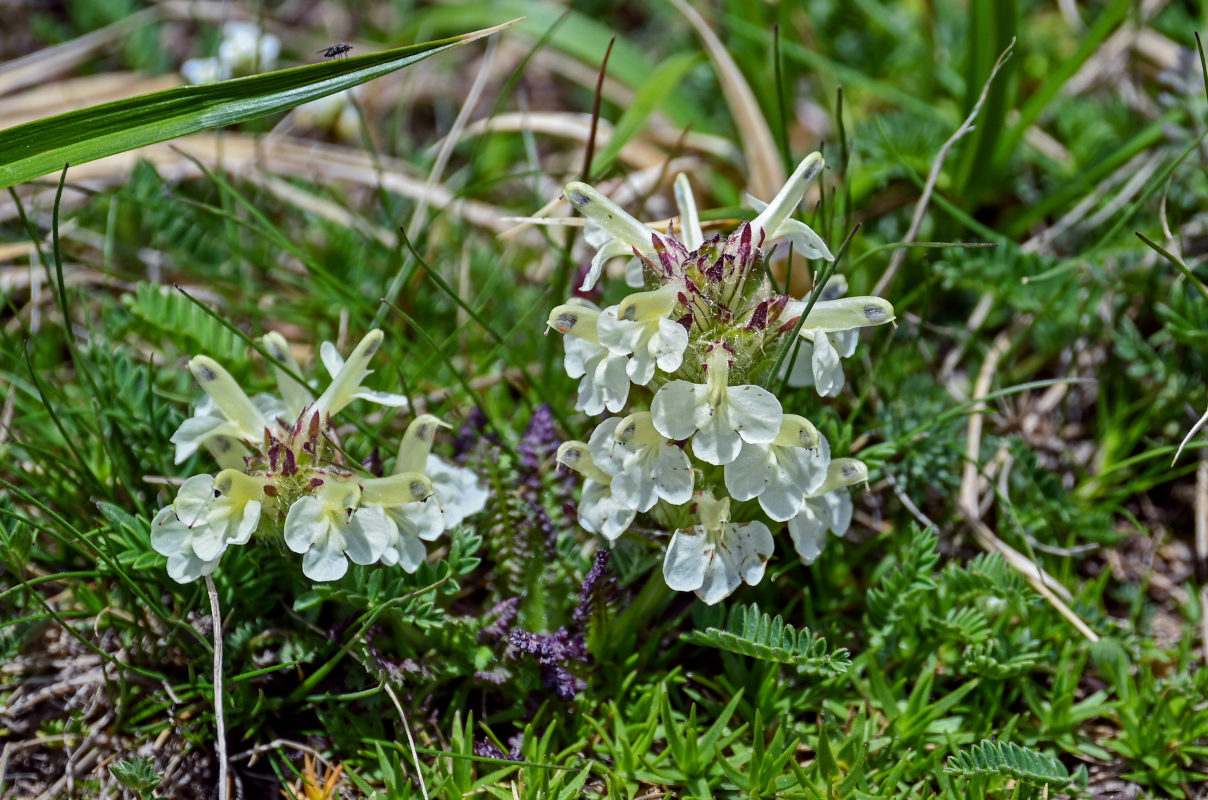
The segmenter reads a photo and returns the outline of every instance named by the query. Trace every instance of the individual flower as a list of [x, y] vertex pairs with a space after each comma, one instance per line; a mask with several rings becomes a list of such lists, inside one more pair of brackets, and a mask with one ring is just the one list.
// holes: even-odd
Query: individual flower
[[231, 21], [223, 26], [217, 57], [189, 59], [181, 67], [181, 75], [190, 84], [211, 84], [237, 76], [248, 75], [258, 71], [269, 71], [275, 67], [281, 48], [280, 40], [275, 36], [265, 33], [254, 23]]
[[635, 385], [647, 385], [653, 377], [656, 367], [668, 375], [679, 369], [689, 342], [688, 330], [681, 324], [667, 317], [677, 302], [677, 287], [671, 283], [657, 290], [632, 294], [616, 306], [605, 309], [597, 319], [597, 332], [600, 343], [616, 355], [632, 355], [626, 365], [626, 373]]
[[227, 546], [246, 544], [260, 523], [264, 483], [229, 468], [216, 476], [199, 475], [189, 478], [182, 485], [173, 504], [160, 510], [152, 521], [151, 544], [156, 551], [168, 558], [167, 569], [170, 577], [180, 583], [187, 583], [214, 572]]
[[772, 536], [766, 525], [761, 522], [734, 523], [730, 521], [730, 497], [717, 499], [708, 494], [697, 497], [698, 525], [675, 532], [668, 546], [663, 571], [667, 586], [678, 591], [693, 591], [706, 603], [712, 605], [727, 597], [743, 582], [753, 586], [762, 579], [767, 561], [774, 550]]
[[265, 395], [250, 398], [227, 371], [210, 357], [198, 355], [189, 361], [188, 369], [207, 396], [198, 406], [193, 416], [185, 420], [169, 439], [176, 446], [175, 463], [182, 463], [205, 444], [225, 467], [237, 467], [246, 451], [239, 443], [255, 443], [261, 441], [267, 428], [276, 427], [272, 420], [284, 410], [279, 400]]
[[729, 358], [723, 345], [717, 344], [708, 356], [705, 384], [696, 384], [683, 380], [670, 381], [657, 391], [651, 404], [652, 421], [659, 434], [676, 441], [692, 438], [693, 453], [708, 463], [718, 465], [728, 464], [737, 458], [744, 442], [754, 445], [767, 445], [775, 439], [781, 428], [782, 408], [778, 399], [765, 389], [752, 385], [729, 386]]
[[743, 501], [757, 498], [762, 509], [773, 521], [784, 522], [798, 514], [806, 495], [818, 489], [826, 481], [830, 450], [813, 425], [803, 417], [785, 414], [776, 438], [766, 446], [744, 442], [737, 458], [725, 467], [724, 476], [725, 486], [734, 500]]
[[361, 132], [361, 117], [354, 100], [359, 96], [360, 86], [348, 88], [316, 99], [300, 105], [294, 110], [293, 121], [301, 127], [334, 132], [339, 139], [355, 140]]
[[368, 363], [379, 348], [383, 338], [382, 330], [374, 329], [365, 335], [345, 362], [332, 343], [324, 342], [320, 348], [320, 358], [332, 378], [331, 384], [315, 402], [312, 408], [321, 415], [334, 415], [355, 399], [361, 399], [387, 406], [407, 408], [409, 404], [407, 398], [401, 395], [366, 389], [360, 384], [373, 371], [368, 369]]
[[576, 209], [588, 217], [589, 223], [585, 235], [587, 242], [597, 250], [589, 271], [580, 287], [580, 291], [588, 291], [593, 288], [602, 273], [605, 264], [613, 257], [634, 255], [634, 251], [650, 256], [654, 253], [652, 240], [659, 241], [659, 234], [634, 218], [590, 185], [580, 182], [571, 182], [566, 185], [564, 195]]
[[[836, 396], [843, 387], [845, 380], [840, 359], [852, 355], [858, 342], [858, 328], [883, 324], [895, 319], [892, 305], [880, 297], [860, 296], [816, 301], [801, 325], [799, 336], [804, 340], [797, 356], [797, 364], [804, 362], [809, 364], [813, 382], [820, 396]], [[788, 303], [784, 313], [789, 318], [799, 317], [805, 310], [807, 302], [795, 300]], [[795, 363], [793, 374], [802, 380]], [[795, 385], [809, 385], [803, 382]]]
[[398, 564], [408, 573], [414, 573], [427, 558], [427, 551], [423, 542], [437, 539], [446, 527], [445, 514], [438, 502], [433, 497], [433, 483], [427, 476], [417, 472], [401, 472], [387, 477], [363, 480], [361, 486], [361, 508], [355, 513], [363, 514], [366, 509], [379, 509], [384, 512], [388, 530], [385, 546], [380, 555], [382, 563], [391, 566]]
[[314, 493], [301, 497], [290, 506], [284, 525], [284, 541], [292, 551], [303, 554], [303, 574], [315, 581], [336, 581], [346, 573], [348, 560], [366, 566], [378, 560], [390, 542], [393, 530], [386, 514], [380, 507], [358, 508], [361, 490], [353, 480], [330, 479], [317, 488]]
[[231, 77], [230, 72], [218, 58], [198, 58], [186, 60], [181, 67], [181, 74], [187, 83], [194, 85], [205, 85], [220, 82]]
[[[612, 489], [613, 475], [601, 466], [615, 471], [616, 465], [611, 459], [597, 463], [593, 457], [591, 445], [582, 442], [571, 441], [562, 443], [557, 452], [556, 459], [557, 463], [578, 471], [586, 478], [578, 508], [578, 521], [585, 530], [602, 535], [610, 541], [614, 541], [632, 524], [637, 512], [615, 496]], [[606, 429], [598, 434], [601, 439], [610, 436], [612, 432]], [[597, 443], [597, 451], [603, 446]]]
[[806, 225], [791, 216], [804, 196], [806, 185], [820, 173], [824, 165], [821, 153], [815, 152], [803, 159], [785, 184], [770, 203], [764, 203], [747, 194], [747, 200], [759, 215], [750, 223], [753, 229], [762, 235], [764, 247], [779, 239], [787, 241], [797, 253], [808, 259], [835, 260], [833, 256], [822, 239]]
[[822, 552], [828, 530], [835, 535], [842, 537], [850, 526], [853, 511], [850, 497], [846, 487], [868, 480], [868, 468], [857, 459], [843, 458], [830, 461], [826, 481], [812, 493], [806, 496], [802, 508], [788, 523], [788, 529], [798, 554], [805, 565], [812, 564]]
[[627, 370], [627, 355], [614, 353], [601, 344], [598, 333], [599, 310], [586, 304], [569, 303], [556, 307], [551, 313], [547, 324], [567, 337], [564, 341], [566, 352], [563, 366], [570, 378], [581, 378], [576, 408], [592, 416], [598, 415], [606, 409], [613, 412], [621, 411], [629, 395], [630, 381]]
[[638, 412], [621, 420], [611, 419], [601, 424], [605, 436], [611, 431], [613, 439], [613, 458], [620, 461], [611, 485], [614, 496], [623, 504], [642, 512], [649, 511], [660, 498], [675, 507], [689, 502], [693, 494], [694, 476], [689, 457], [678, 444], [663, 437], [654, 427], [651, 412]]
[[401, 442], [393, 473], [421, 473], [430, 481], [433, 497], [441, 510], [442, 530], [458, 526], [468, 517], [483, 510], [489, 493], [480, 483], [472, 470], [450, 464], [430, 452], [437, 432], [442, 427], [450, 427], [433, 415], [425, 414], [417, 417], [408, 427]]

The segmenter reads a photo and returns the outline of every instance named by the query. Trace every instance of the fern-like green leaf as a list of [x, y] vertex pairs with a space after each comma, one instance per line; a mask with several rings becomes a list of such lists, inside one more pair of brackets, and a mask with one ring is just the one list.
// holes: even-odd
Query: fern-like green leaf
[[734, 607], [724, 628], [712, 627], [694, 631], [686, 636], [685, 640], [695, 644], [713, 647], [762, 660], [795, 665], [800, 670], [809, 674], [832, 675], [846, 672], [851, 662], [846, 648], [830, 650], [825, 639], [804, 628], [799, 630], [783, 622], [780, 616], [773, 617], [760, 611], [757, 605]]
[[946, 588], [962, 600], [972, 596], [993, 596], [1022, 603], [1027, 603], [1037, 598], [1020, 573], [1009, 565], [999, 553], [982, 553], [963, 566], [952, 564], [945, 570], [944, 581]]
[[920, 592], [936, 590], [937, 586], [932, 576], [935, 566], [939, 559], [936, 536], [931, 529], [916, 530], [898, 569], [883, 578], [878, 587], [871, 589], [867, 596], [867, 608], [870, 621], [877, 627], [887, 627], [906, 614], [906, 609], [918, 607], [911, 599]]
[[932, 624], [941, 634], [944, 638], [974, 644], [985, 641], [991, 634], [991, 628], [988, 619], [979, 609], [970, 606], [951, 610], [942, 618], [935, 619]]
[[188, 354], [204, 354], [228, 363], [242, 363], [246, 358], [246, 347], [232, 331], [215, 319], [188, 297], [168, 286], [139, 282], [134, 295], [123, 295], [123, 302], [146, 330], [140, 331], [150, 340], [168, 340]]
[[1033, 670], [1041, 658], [1041, 652], [1033, 646], [1028, 645], [1023, 649], [1008, 656], [1007, 651], [1008, 645], [997, 639], [971, 644], [962, 656], [961, 668], [962, 672], [995, 680], [1005, 680], [1017, 677]]
[[1050, 791], [1075, 792], [1086, 787], [1088, 778], [1085, 767], [1080, 767], [1072, 776], [1058, 758], [1009, 742], [984, 741], [959, 751], [947, 760], [945, 772], [969, 776], [982, 775], [999, 775], [1012, 778], [1019, 782], [1038, 789], [1048, 786]]

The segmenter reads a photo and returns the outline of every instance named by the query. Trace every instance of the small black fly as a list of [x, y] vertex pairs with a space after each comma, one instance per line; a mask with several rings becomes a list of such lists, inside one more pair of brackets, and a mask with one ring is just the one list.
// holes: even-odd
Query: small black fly
[[341, 56], [347, 57], [346, 54], [353, 49], [352, 45], [343, 42], [339, 42], [317, 52], [321, 54], [326, 58], [329, 59]]

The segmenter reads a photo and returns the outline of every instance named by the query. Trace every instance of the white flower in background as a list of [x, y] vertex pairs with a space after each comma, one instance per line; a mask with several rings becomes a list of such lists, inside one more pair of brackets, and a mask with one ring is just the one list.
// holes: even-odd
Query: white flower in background
[[301, 127], [322, 130], [332, 130], [341, 139], [356, 140], [361, 130], [361, 120], [354, 101], [359, 95], [360, 87], [356, 86], [319, 98], [298, 106], [293, 112], [293, 121]]
[[640, 512], [649, 511], [660, 498], [675, 507], [691, 501], [694, 485], [694, 475], [688, 455], [675, 443], [663, 437], [653, 425], [650, 412], [639, 412], [621, 420], [610, 419], [597, 428], [597, 433], [603, 429], [613, 437], [614, 457], [619, 456], [619, 467], [612, 480], [611, 488], [614, 495], [621, 503]]
[[676, 442], [693, 436], [692, 445], [694, 454], [710, 464], [725, 465], [737, 458], [744, 442], [754, 445], [769, 445], [779, 433], [783, 414], [779, 400], [765, 389], [752, 385], [728, 386], [730, 368], [726, 349], [719, 344], [714, 347], [708, 358], [705, 384], [696, 384], [681, 380], [670, 381], [657, 391], [651, 404], [653, 423], [660, 434]]
[[189, 59], [181, 66], [181, 74], [187, 82], [194, 85], [215, 83], [237, 76], [249, 75], [258, 72], [271, 71], [276, 65], [281, 49], [280, 40], [275, 36], [265, 33], [254, 23], [231, 21], [223, 26], [217, 57]]
[[151, 544], [156, 551], [168, 558], [167, 572], [178, 583], [186, 583], [213, 572], [228, 546], [245, 544], [259, 525], [262, 510], [263, 482], [228, 468], [215, 477], [208, 475], [193, 476], [182, 485], [173, 504], [160, 510], [151, 523]]
[[[836, 396], [846, 382], [840, 360], [853, 354], [858, 341], [859, 328], [883, 324], [895, 320], [894, 312], [891, 304], [881, 298], [870, 296], [858, 296], [816, 301], [802, 324], [799, 335], [803, 340], [790, 380], [796, 377], [799, 382], [792, 385], [806, 385], [801, 370], [808, 363], [812, 380], [820, 396]], [[786, 318], [800, 317], [807, 305], [806, 301], [794, 300], [787, 304], [784, 314]]]
[[668, 375], [679, 369], [689, 342], [688, 331], [684, 326], [667, 317], [677, 301], [677, 288], [669, 284], [657, 290], [632, 294], [616, 306], [607, 308], [597, 318], [597, 332], [600, 343], [616, 355], [632, 355], [625, 367], [627, 374], [634, 384], [647, 385], [653, 377], [656, 367]]
[[361, 565], [371, 564], [379, 559], [391, 540], [392, 527], [385, 512], [379, 507], [358, 508], [361, 492], [356, 483], [348, 480], [329, 479], [314, 492], [298, 499], [290, 506], [284, 525], [284, 541], [292, 551], [303, 554], [303, 574], [315, 581], [339, 580], [346, 573], [348, 560]]
[[219, 45], [218, 60], [229, 70], [230, 74], [241, 75], [270, 71], [275, 67], [281, 48], [280, 40], [273, 35], [265, 33], [254, 23], [236, 21], [226, 22], [222, 29], [222, 38]]
[[[593, 459], [591, 446], [582, 442], [572, 441], [563, 443], [557, 451], [556, 462], [579, 472], [585, 477], [578, 513], [579, 524], [587, 531], [600, 534], [610, 541], [616, 540], [632, 523], [637, 511], [614, 496], [612, 489], [613, 475], [604, 468], [616, 470], [615, 460], [611, 459], [598, 463]], [[593, 439], [611, 436], [610, 430], [593, 434]], [[603, 446], [597, 442], [597, 449]]]
[[788, 529], [798, 554], [804, 564], [812, 564], [822, 552], [828, 530], [836, 536], [843, 536], [849, 528], [852, 517], [852, 503], [846, 487], [868, 480], [867, 466], [855, 459], [843, 458], [830, 461], [825, 483], [805, 498], [802, 508], [797, 515], [788, 521]]
[[360, 514], [366, 509], [379, 509], [384, 512], [389, 531], [385, 547], [380, 556], [382, 563], [391, 566], [399, 563], [407, 573], [414, 573], [428, 556], [424, 542], [437, 539], [446, 527], [445, 514], [440, 505], [433, 496], [433, 483], [427, 476], [417, 472], [402, 472], [383, 478], [366, 479], [362, 482], [361, 509], [356, 513]]
[[215, 83], [225, 80], [231, 77], [229, 70], [225, 69], [223, 64], [218, 58], [197, 58], [186, 60], [181, 67], [181, 74], [187, 83], [194, 85], [203, 85]]
[[234, 446], [241, 442], [256, 444], [262, 440], [266, 429], [279, 427], [273, 421], [284, 409], [280, 401], [264, 394], [252, 400], [223, 367], [207, 356], [196, 356], [188, 363], [188, 369], [207, 396], [198, 406], [194, 414], [183, 422], [169, 439], [176, 447], [175, 463], [181, 463], [195, 453], [200, 446], [213, 443], [216, 456], [225, 467], [237, 467], [247, 450]]
[[829, 448], [811, 422], [797, 415], [784, 415], [778, 435], [769, 445], [754, 445], [744, 442], [738, 457], [724, 468], [724, 483], [733, 499], [743, 501], [758, 498], [760, 505], [772, 520], [783, 523], [797, 515], [805, 501], [805, 495], [817, 490], [826, 480], [829, 461]]
[[697, 498], [698, 524], [689, 529], [682, 529], [674, 533], [668, 546], [663, 569], [664, 578], [670, 588], [680, 591], [693, 591], [706, 603], [712, 605], [727, 597], [743, 582], [753, 586], [762, 579], [767, 562], [774, 549], [772, 536], [767, 526], [760, 522], [734, 523], [730, 521], [730, 498], [724, 497], [719, 500], [705, 494]]
[[586, 304], [568, 303], [555, 308], [551, 313], [547, 324], [564, 335], [565, 356], [564, 367], [570, 378], [581, 378], [576, 408], [591, 416], [596, 416], [606, 409], [612, 412], [621, 411], [629, 395], [630, 381], [627, 370], [628, 356], [614, 353], [600, 343], [597, 324], [602, 312]]
[[324, 341], [320, 348], [320, 358], [332, 378], [332, 382], [311, 408], [322, 417], [335, 414], [355, 399], [361, 399], [387, 406], [407, 408], [409, 404], [407, 398], [401, 395], [365, 389], [361, 382], [373, 371], [368, 369], [368, 363], [379, 348], [384, 336], [380, 329], [374, 329], [365, 335], [355, 348], [346, 361], [341, 357], [333, 344]]

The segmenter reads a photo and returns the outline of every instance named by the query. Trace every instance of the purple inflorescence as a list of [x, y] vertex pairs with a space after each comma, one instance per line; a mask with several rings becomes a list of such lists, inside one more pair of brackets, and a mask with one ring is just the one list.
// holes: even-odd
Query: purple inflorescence
[[564, 627], [550, 635], [539, 635], [520, 628], [513, 628], [509, 635], [509, 644], [516, 650], [533, 656], [538, 661], [543, 685], [564, 701], [572, 701], [579, 692], [586, 688], [586, 682], [566, 668], [565, 664], [572, 661], [588, 662], [590, 658], [582, 634], [569, 632]]
[[488, 617], [495, 617], [494, 621], [480, 630], [478, 636], [479, 641], [485, 643], [491, 643], [499, 641], [506, 637], [518, 613], [521, 601], [521, 597], [517, 596], [503, 600], [495, 605], [488, 613]]
[[560, 443], [560, 439], [556, 430], [554, 417], [548, 404], [543, 403], [534, 410], [528, 426], [517, 447], [522, 468], [532, 472], [537, 472], [545, 462], [553, 457]]
[[611, 600], [615, 592], [616, 577], [608, 568], [611, 552], [605, 549], [599, 549], [596, 554], [595, 561], [582, 582], [579, 595], [579, 603], [572, 616], [573, 623], [581, 629], [589, 624], [594, 612], [602, 607]]
[[460, 464], [464, 464], [483, 440], [494, 441], [494, 434], [487, 433], [488, 419], [483, 411], [476, 406], [468, 414], [466, 420], [459, 428], [457, 432], [452, 438], [452, 444], [455, 460]]
[[557, 531], [542, 503], [542, 496], [545, 488], [543, 468], [553, 460], [560, 442], [554, 417], [548, 404], [543, 403], [534, 410], [527, 428], [516, 448], [520, 457], [518, 467], [519, 493], [529, 508], [532, 531], [531, 541], [541, 541], [544, 545], [543, 557], [551, 560], [556, 554]]

